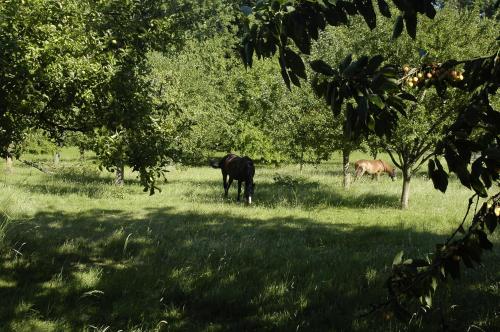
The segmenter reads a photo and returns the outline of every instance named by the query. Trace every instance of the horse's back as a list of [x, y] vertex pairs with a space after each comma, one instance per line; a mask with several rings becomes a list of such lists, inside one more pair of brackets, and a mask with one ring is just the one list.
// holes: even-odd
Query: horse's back
[[370, 167], [372, 165], [372, 161], [368, 160], [361, 159], [361, 160], [356, 161], [354, 165], [355, 165], [355, 168], [362, 167], [367, 168], [365, 167]]
[[227, 165], [226, 163], [225, 171], [233, 178], [237, 180], [244, 181], [248, 181], [246, 180], [254, 177], [255, 171], [254, 165], [252, 159], [247, 156], [241, 157], [234, 155], [228, 155], [228, 158], [226, 159]]
[[367, 172], [371, 174], [375, 172], [380, 172], [384, 171], [384, 165], [382, 161], [380, 160], [366, 160], [362, 159], [355, 162], [355, 169], [361, 168], [365, 170]]

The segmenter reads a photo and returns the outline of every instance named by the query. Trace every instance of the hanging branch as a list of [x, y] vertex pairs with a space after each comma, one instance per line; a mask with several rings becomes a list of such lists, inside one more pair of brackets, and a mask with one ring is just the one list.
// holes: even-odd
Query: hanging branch
[[34, 168], [46, 174], [53, 174], [55, 173], [51, 171], [47, 168], [37, 163], [30, 161], [19, 159], [18, 159], [20, 162], [26, 165]]

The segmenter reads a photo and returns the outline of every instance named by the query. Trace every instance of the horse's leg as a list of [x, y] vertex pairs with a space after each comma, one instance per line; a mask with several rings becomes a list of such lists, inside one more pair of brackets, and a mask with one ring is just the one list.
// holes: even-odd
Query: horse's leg
[[359, 167], [356, 171], [356, 179], [357, 179], [363, 176], [365, 172], [365, 169], [360, 167], [360, 169]]
[[238, 180], [238, 193], [237, 200], [239, 203], [240, 199], [241, 191], [241, 187], [242, 181], [240, 180]]
[[361, 172], [361, 168], [359, 167], [355, 169], [355, 177], [353, 182], [356, 182], [354, 181], [358, 180], [360, 172]]
[[229, 188], [227, 184], [227, 174], [223, 172], [223, 184], [225, 196], [227, 199], [228, 194], [228, 190]]
[[[372, 182], [374, 180], [376, 175], [374, 174], [372, 174], [371, 176]], [[377, 174], [377, 181], [378, 179], [378, 172]]]
[[379, 180], [380, 176], [380, 172], [376, 174], [378, 175], [376, 177], [377, 179], [377, 183]]
[[229, 178], [229, 180], [227, 184], [226, 194], [226, 198], [228, 194], [228, 191], [233, 181], [233, 179], [230, 175]]

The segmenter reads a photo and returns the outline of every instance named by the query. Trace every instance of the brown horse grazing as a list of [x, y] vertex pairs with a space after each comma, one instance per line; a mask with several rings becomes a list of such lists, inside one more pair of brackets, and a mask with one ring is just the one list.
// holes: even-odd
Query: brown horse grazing
[[[215, 160], [211, 160], [210, 163], [213, 168], [220, 168], [223, 176], [223, 184], [226, 198], [228, 195], [228, 191], [234, 179], [238, 180], [238, 192], [237, 201], [240, 201], [241, 187], [241, 183], [245, 181], [244, 195], [245, 199], [248, 204], [252, 204], [252, 197], [254, 190], [254, 185], [253, 178], [255, 174], [255, 170], [253, 162], [248, 156], [240, 157], [233, 154], [228, 154], [219, 161]], [[226, 180], [229, 175], [229, 181]]]
[[380, 173], [386, 172], [394, 182], [396, 175], [395, 168], [385, 162], [381, 160], [359, 160], [355, 162], [355, 180], [362, 176], [365, 172], [372, 175], [372, 180], [376, 176], [378, 181]]

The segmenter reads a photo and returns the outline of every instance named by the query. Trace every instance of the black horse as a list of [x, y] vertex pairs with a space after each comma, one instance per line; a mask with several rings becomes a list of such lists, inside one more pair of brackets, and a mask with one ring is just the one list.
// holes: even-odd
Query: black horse
[[[219, 168], [222, 170], [224, 191], [227, 198], [228, 192], [234, 178], [238, 181], [238, 195], [237, 200], [240, 201], [241, 187], [241, 183], [245, 181], [244, 196], [247, 203], [251, 204], [254, 187], [253, 179], [255, 172], [253, 161], [248, 156], [240, 157], [233, 154], [228, 154], [219, 161], [213, 160], [210, 163], [213, 168]], [[229, 181], [227, 181], [227, 176], [229, 176]]]

